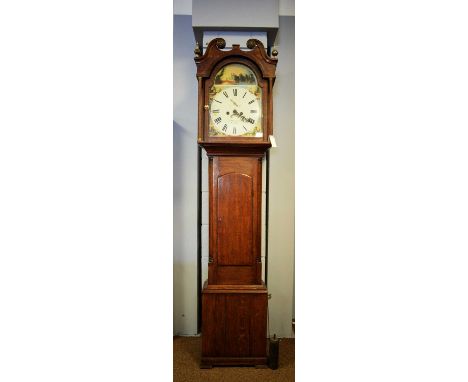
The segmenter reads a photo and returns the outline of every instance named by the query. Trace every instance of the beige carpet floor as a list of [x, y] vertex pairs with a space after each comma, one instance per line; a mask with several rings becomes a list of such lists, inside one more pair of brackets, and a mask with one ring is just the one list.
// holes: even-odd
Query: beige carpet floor
[[281, 339], [279, 347], [279, 366], [277, 370], [265, 369], [257, 369], [254, 367], [214, 367], [211, 369], [200, 369], [201, 345], [201, 337], [174, 337], [173, 342], [173, 382], [196, 382], [200, 381], [213, 382], [236, 382], [240, 381], [245, 382], [255, 382], [266, 381], [279, 382], [294, 381], [295, 360], [294, 343], [294, 339]]

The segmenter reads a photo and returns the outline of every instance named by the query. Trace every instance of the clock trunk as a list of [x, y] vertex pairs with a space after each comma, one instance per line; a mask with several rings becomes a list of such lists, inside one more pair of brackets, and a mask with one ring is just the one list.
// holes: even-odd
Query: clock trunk
[[209, 157], [209, 178], [210, 182], [209, 193], [210, 201], [209, 205], [210, 217], [210, 238], [209, 242], [210, 260], [208, 267], [208, 284], [225, 284], [230, 285], [261, 284], [261, 191], [262, 158], [249, 156], [216, 156]]

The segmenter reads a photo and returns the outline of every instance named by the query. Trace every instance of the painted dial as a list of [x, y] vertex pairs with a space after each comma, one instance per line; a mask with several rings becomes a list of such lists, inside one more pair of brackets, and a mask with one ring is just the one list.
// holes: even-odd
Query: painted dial
[[255, 128], [261, 113], [260, 104], [256, 96], [245, 87], [237, 86], [227, 86], [216, 94], [213, 98], [210, 106], [210, 115], [214, 128], [220, 133], [231, 136], [241, 136], [245, 134], [252, 133]]

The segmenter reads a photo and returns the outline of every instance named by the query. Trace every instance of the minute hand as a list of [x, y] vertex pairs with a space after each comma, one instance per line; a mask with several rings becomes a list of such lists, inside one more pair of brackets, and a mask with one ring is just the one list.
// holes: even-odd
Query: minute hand
[[237, 103], [230, 98], [228, 99], [237, 107], [239, 107]]

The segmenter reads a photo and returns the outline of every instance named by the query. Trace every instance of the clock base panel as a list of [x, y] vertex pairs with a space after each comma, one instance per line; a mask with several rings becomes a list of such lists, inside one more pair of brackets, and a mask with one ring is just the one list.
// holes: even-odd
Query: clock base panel
[[263, 285], [225, 286], [216, 285], [215, 289], [206, 284], [202, 293], [202, 349], [201, 368], [208, 368], [216, 365], [235, 366], [245, 365], [258, 366], [267, 364], [267, 288]]

